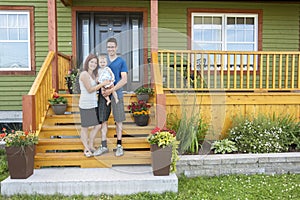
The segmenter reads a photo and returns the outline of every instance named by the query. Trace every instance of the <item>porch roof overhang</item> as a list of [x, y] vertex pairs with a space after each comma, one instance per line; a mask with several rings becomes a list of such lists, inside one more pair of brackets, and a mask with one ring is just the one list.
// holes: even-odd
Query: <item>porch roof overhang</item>
[[68, 6], [72, 6], [72, 2], [73, 4], [72, 0], [61, 0], [62, 4], [67, 7]]

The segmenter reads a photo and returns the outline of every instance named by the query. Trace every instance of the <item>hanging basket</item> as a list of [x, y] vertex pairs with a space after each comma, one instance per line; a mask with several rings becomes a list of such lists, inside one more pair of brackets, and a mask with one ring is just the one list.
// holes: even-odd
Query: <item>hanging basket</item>
[[147, 126], [149, 121], [149, 115], [135, 115], [134, 118], [135, 122], [137, 126]]
[[25, 179], [27, 178], [33, 174], [34, 165], [35, 145], [31, 145], [29, 146], [17, 147], [13, 146], [9, 147], [5, 147], [7, 156], [8, 167], [11, 180], [12, 179]]

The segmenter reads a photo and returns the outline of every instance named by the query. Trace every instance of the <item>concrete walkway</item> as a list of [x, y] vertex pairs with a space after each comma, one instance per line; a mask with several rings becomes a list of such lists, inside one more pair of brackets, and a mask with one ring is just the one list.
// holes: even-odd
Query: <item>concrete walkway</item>
[[133, 194], [141, 192], [162, 193], [169, 191], [174, 192], [178, 192], [178, 179], [175, 173], [168, 176], [153, 176], [151, 166], [118, 166], [110, 168], [77, 168], [73, 167], [55, 168], [49, 168], [35, 169], [34, 174], [26, 179], [11, 179], [9, 177], [1, 182], [1, 194], [5, 196], [10, 196], [16, 194], [39, 194], [50, 195], [57, 194], [70, 195], [81, 194], [85, 196], [105, 194], [110, 195], [122, 195]]

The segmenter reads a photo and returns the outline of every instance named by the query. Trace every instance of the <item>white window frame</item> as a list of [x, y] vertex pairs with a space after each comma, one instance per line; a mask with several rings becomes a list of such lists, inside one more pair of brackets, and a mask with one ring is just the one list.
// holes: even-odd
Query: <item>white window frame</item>
[[[253, 49], [245, 51], [257, 51], [258, 49], [258, 14], [240, 13], [207, 13], [193, 12], [191, 16], [191, 49], [194, 50], [212, 50], [227, 51], [227, 44], [233, 42], [228, 42], [227, 39], [227, 18], [230, 17], [242, 17], [244, 18], [249, 17], [254, 18], [254, 41], [252, 42], [245, 42], [245, 43], [249, 44], [253, 43]], [[221, 32], [221, 39], [220, 44], [221, 48], [219, 49], [201, 49], [198, 47], [204, 44], [214, 44], [219, 43], [216, 41], [211, 41], [203, 43], [201, 43], [201, 41], [195, 39], [194, 30], [195, 25], [196, 27], [194, 20], [197, 16], [201, 17], [205, 16], [212, 17], [221, 17], [221, 25], [211, 25], [212, 28], [216, 29], [220, 28]], [[211, 66], [213, 65], [213, 59], [209, 57]], [[199, 29], [201, 29], [201, 26], [205, 27], [206, 25], [199, 25]], [[199, 57], [197, 57], [197, 62], [202, 59]], [[243, 42], [234, 42], [237, 44], [242, 44]], [[207, 63], [207, 59], [209, 58], [205, 58], [202, 60], [206, 61], [206, 65]], [[226, 65], [225, 70], [227, 67], [227, 60], [225, 60]], [[201, 69], [200, 68], [197, 64], [197, 70]], [[241, 51], [243, 50], [237, 49], [237, 51]], [[207, 65], [205, 68], [207, 71]], [[220, 63], [219, 59], [217, 62]], [[192, 68], [193, 70], [193, 65]]]
[[[4, 68], [0, 67], [0, 71], [4, 71], [2, 72], [9, 71], [31, 71], [32, 69], [31, 64], [32, 66], [31, 59], [31, 38], [30, 29], [31, 31], [30, 22], [31, 18], [30, 17], [30, 10], [0, 10], [0, 14], [11, 15], [21, 15], [19, 14], [26, 15], [27, 17], [27, 21], [25, 29], [26, 27], [27, 29], [27, 39], [19, 39], [19, 38], [15, 40], [5, 39], [7, 40], [0, 39], [0, 44], [1, 42], [10, 43], [27, 43], [27, 48], [23, 50], [25, 50], [27, 49], [28, 58], [27, 59], [27, 67], [25, 68], [19, 68], [18, 65], [19, 67], [18, 63], [13, 63], [12, 62], [11, 67]], [[18, 24], [15, 28], [18, 30], [18, 34], [21, 28]], [[10, 27], [8, 26], [0, 27], [5, 29], [6, 27], [7, 31], [8, 31]], [[1, 49], [0, 51], [0, 56], [4, 56], [5, 55], [1, 55]], [[7, 18], [7, 23], [9, 23], [8, 19]]]

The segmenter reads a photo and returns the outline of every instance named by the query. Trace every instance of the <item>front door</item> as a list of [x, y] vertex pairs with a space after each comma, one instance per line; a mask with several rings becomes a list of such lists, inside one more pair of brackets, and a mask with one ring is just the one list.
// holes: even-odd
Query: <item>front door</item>
[[78, 51], [77, 53], [78, 63], [83, 63], [84, 59], [90, 52], [98, 55], [103, 54], [107, 55], [106, 48], [106, 42], [108, 38], [115, 37], [118, 42], [118, 49], [117, 54], [126, 61], [128, 68], [128, 81], [123, 91], [133, 91], [143, 84], [144, 72], [143, 46], [142, 15], [141, 13], [116, 13], [94, 12], [83, 12], [78, 14]]

